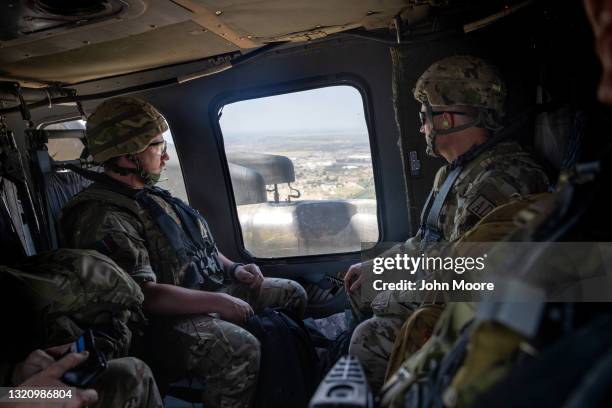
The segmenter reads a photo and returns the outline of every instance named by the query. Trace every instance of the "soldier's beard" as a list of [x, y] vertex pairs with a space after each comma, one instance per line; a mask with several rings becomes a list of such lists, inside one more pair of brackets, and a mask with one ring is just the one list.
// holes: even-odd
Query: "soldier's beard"
[[136, 166], [133, 172], [138, 175], [146, 186], [153, 186], [158, 183], [161, 177], [161, 172], [156, 174], [156, 173], [149, 172], [144, 169], [141, 162], [136, 156], [132, 155], [130, 159]]
[[161, 177], [161, 172], [157, 174], [148, 172], [143, 169], [140, 169], [139, 175], [143, 181], [147, 186], [153, 186], [159, 182]]
[[436, 151], [435, 146], [435, 141], [436, 137], [435, 133], [431, 132], [431, 133], [425, 135], [427, 147], [426, 148], [426, 154], [432, 157], [439, 157], [439, 156]]

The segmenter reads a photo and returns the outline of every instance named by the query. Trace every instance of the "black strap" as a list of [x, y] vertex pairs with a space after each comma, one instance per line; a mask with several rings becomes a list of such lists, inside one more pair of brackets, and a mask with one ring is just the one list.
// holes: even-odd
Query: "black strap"
[[85, 169], [76, 165], [68, 163], [57, 164], [57, 167], [72, 171], [93, 182], [103, 184], [113, 191], [133, 199], [141, 191], [130, 188], [123, 183], [108, 176], [102, 173], [97, 172]]
[[421, 226], [424, 227], [426, 220], [426, 218], [429, 213], [431, 207], [433, 203], [434, 189], [434, 187], [432, 187], [424, 205], [422, 209], [420, 218]]
[[427, 242], [439, 242], [442, 238], [442, 233], [438, 227], [438, 223], [441, 211], [449, 193], [454, 185], [456, 180], [463, 168], [463, 166], [456, 166], [446, 178], [438, 193], [436, 195], [432, 205], [428, 212], [425, 224], [424, 239]]
[[168, 214], [153, 198], [146, 194], [137, 194], [136, 199], [151, 216], [153, 218], [169, 241], [172, 247], [175, 251], [182, 262], [186, 262], [188, 258], [187, 251], [185, 247], [185, 238], [184, 233], [181, 229]]
[[[216, 248], [212, 242], [206, 243], [197, 225], [198, 220], [201, 216], [181, 201], [171, 196], [167, 191], [157, 188], [146, 188], [137, 194], [136, 199], [149, 213], [153, 217], [163, 233], [169, 239], [170, 243], [182, 262], [189, 262], [189, 266], [186, 270], [181, 285], [190, 288], [197, 288], [207, 290], [214, 290], [221, 286], [221, 282], [215, 282], [205, 272], [209, 267], [222, 269], [216, 254]], [[184, 229], [180, 227], [160, 205], [148, 193], [158, 195], [172, 206], [179, 217]], [[215, 263], [214, 267], [211, 263]]]
[[206, 228], [206, 221], [199, 213], [187, 205], [181, 200], [171, 196], [168, 191], [155, 187], [149, 187], [148, 191], [159, 196], [171, 205], [177, 214], [192, 241], [203, 248], [208, 246], [201, 233], [198, 223], [199, 220]]

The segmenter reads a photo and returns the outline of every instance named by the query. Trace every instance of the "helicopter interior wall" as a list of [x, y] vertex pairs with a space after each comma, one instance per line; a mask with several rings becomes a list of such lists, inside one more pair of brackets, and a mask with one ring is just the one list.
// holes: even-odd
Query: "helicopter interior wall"
[[[231, 93], [245, 94], [253, 90], [264, 93], [280, 91], [278, 84], [290, 82], [296, 87], [304, 86], [306, 80], [331, 76], [341, 73], [353, 75], [364, 85], [369, 101], [371, 133], [371, 147], [374, 158], [375, 176], [381, 211], [381, 229], [385, 240], [394, 241], [406, 239], [407, 223], [404, 183], [397, 141], [398, 135], [393, 112], [390, 81], [391, 67], [387, 45], [369, 41], [349, 39], [297, 46], [264, 55], [248, 63], [216, 75], [206, 77], [179, 85], [146, 92], [143, 96], [159, 108], [169, 122], [180, 158], [190, 202], [206, 215], [222, 251], [232, 258], [246, 260], [240, 248], [240, 231], [234, 209], [230, 202], [231, 188], [222, 155], [223, 150], [215, 133], [214, 116], [210, 110], [217, 97]], [[291, 276], [339, 272], [357, 259], [358, 255], [353, 254], [346, 256], [328, 256], [286, 260], [258, 260], [269, 276], [281, 275]], [[117, 86], [116, 79], [84, 84], [81, 93], [86, 93], [112, 86]], [[331, 85], [338, 81], [332, 77], [326, 77], [318, 85]], [[129, 77], [125, 77], [121, 84], [129, 84]], [[95, 104], [87, 104], [88, 111]]]
[[[210, 115], [210, 109], [220, 95], [238, 93], [238, 97], [250, 97], [259, 92], [278, 92], [280, 84], [291, 81], [299, 88], [300, 80], [342, 73], [354, 75], [365, 83], [369, 101], [373, 152], [380, 211], [382, 239], [386, 241], [402, 241], [410, 235], [401, 159], [397, 145], [398, 133], [393, 111], [391, 91], [391, 63], [388, 45], [365, 40], [330, 40], [316, 44], [295, 47], [273, 53], [231, 70], [182, 85], [149, 92], [145, 96], [165, 113], [175, 136], [191, 202], [207, 215], [221, 248], [230, 256], [245, 260], [240, 248], [239, 227], [232, 207], [229, 203], [230, 189], [220, 152], [219, 141], [214, 133], [214, 115]], [[340, 272], [357, 259], [355, 255], [343, 256], [329, 256], [284, 260], [259, 260], [269, 275], [288, 275], [292, 276]], [[412, 133], [422, 164], [422, 176], [411, 180], [407, 187], [414, 190], [414, 205], [419, 209], [428, 193], [436, 170], [443, 163], [438, 159], [430, 159], [424, 155], [425, 143], [419, 131], [418, 114], [419, 105], [415, 101], [412, 115], [414, 126]], [[474, 49], [474, 45], [464, 39], [452, 42], [438, 43], [434, 46], [415, 47], [415, 63], [411, 73], [415, 80], [426, 66], [438, 58], [463, 50], [467, 52]], [[528, 96], [518, 84], [525, 84], [525, 78], [516, 75], [509, 80], [516, 85], [511, 106], [524, 103]], [[525, 73], [516, 68], [521, 64], [516, 60], [504, 71]]]

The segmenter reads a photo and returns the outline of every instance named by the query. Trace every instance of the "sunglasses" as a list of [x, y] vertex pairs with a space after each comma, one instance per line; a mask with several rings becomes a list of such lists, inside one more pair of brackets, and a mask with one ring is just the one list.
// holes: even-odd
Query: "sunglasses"
[[165, 140], [161, 141], [155, 142], [153, 142], [148, 145], [148, 147], [157, 147], [159, 151], [159, 146], [162, 146], [161, 153], [162, 156], [166, 154], [167, 152], [167, 144]]
[[[469, 116], [468, 114], [463, 112], [447, 111], [432, 111], [431, 114], [432, 117], [446, 113], [464, 116]], [[421, 111], [419, 111], [419, 116], [421, 124], [421, 126], [424, 126], [427, 121], [427, 112]]]

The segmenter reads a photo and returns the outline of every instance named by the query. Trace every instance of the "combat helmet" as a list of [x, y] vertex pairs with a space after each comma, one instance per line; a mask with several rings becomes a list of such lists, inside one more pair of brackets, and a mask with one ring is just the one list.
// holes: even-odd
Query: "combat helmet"
[[[143, 170], [135, 154], [145, 151], [155, 137], [169, 129], [165, 120], [158, 110], [149, 103], [137, 98], [121, 96], [109, 99], [100, 104], [87, 120], [86, 129], [86, 137], [88, 149], [95, 162], [102, 163], [107, 167], [122, 174], [132, 173], [137, 174], [143, 178], [147, 184], [155, 184], [159, 179], [159, 175], [149, 173]], [[117, 166], [111, 159], [118, 157], [128, 154], [128, 158], [136, 164], [136, 170]]]
[[478, 116], [470, 123], [450, 129], [432, 129], [431, 135], [427, 137], [428, 148], [427, 153], [436, 156], [435, 147], [435, 135], [452, 133], [474, 126], [486, 128], [495, 133], [502, 128], [501, 122], [505, 114], [505, 104], [507, 93], [506, 85], [499, 72], [493, 65], [483, 59], [471, 56], [453, 56], [445, 58], [434, 63], [420, 76], [413, 91], [414, 97], [426, 107], [427, 119], [432, 123], [432, 113], [436, 108], [452, 106], [464, 106], [478, 110]]

